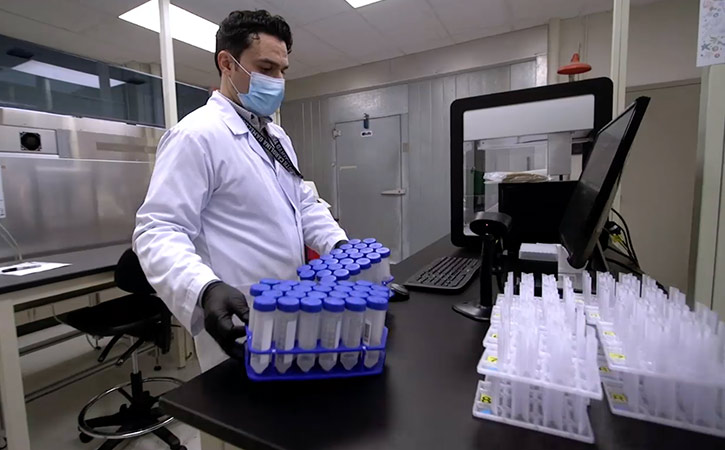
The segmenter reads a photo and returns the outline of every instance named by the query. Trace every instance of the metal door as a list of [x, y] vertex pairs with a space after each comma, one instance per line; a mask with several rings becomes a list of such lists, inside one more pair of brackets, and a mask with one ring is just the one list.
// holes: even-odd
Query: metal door
[[338, 195], [337, 202], [340, 223], [350, 237], [374, 237], [391, 249], [391, 262], [397, 262], [401, 259], [402, 239], [402, 196], [406, 194], [402, 184], [401, 161], [401, 134], [400, 115], [369, 119], [369, 127], [365, 130], [363, 121], [337, 123], [335, 131]]

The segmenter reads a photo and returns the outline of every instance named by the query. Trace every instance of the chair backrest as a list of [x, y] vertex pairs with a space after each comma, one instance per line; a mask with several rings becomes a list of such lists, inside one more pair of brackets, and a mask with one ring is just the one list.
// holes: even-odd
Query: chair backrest
[[118, 262], [114, 275], [116, 285], [121, 289], [127, 292], [135, 294], [153, 294], [156, 292], [148, 282], [139, 262], [137, 255], [130, 248], [123, 253]]

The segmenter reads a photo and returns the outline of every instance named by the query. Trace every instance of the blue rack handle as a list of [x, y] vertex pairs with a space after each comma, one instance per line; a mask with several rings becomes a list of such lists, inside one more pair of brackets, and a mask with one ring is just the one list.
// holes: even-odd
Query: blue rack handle
[[[245, 367], [248, 378], [254, 381], [272, 381], [337, 378], [347, 378], [380, 374], [383, 370], [385, 362], [388, 328], [384, 327], [380, 346], [371, 346], [361, 345], [357, 347], [350, 347], [340, 346], [334, 349], [328, 349], [320, 346], [319, 341], [315, 349], [302, 349], [296, 346], [290, 350], [281, 350], [274, 348], [274, 342], [269, 350], [256, 350], [251, 348], [252, 334], [247, 327], [248, 335], [245, 344]], [[344, 369], [339, 361], [334, 368], [326, 372], [317, 365], [308, 372], [302, 372], [294, 363], [286, 373], [279, 373], [274, 366], [274, 361], [271, 356], [269, 366], [263, 372], [258, 374], [251, 368], [250, 359], [252, 354], [269, 355], [337, 353], [347, 353], [350, 352], [360, 352], [358, 364], [350, 370]], [[369, 368], [364, 366], [364, 360], [367, 352], [379, 351], [378, 361], [374, 366]]]

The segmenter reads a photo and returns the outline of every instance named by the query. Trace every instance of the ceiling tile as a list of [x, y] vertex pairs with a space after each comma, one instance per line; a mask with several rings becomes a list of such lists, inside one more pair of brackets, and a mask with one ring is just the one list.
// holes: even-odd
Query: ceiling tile
[[265, 0], [271, 4], [274, 10], [296, 25], [305, 25], [326, 18], [330, 17], [342, 12], [351, 11], [352, 7], [343, 0]]
[[293, 30], [293, 46], [290, 56], [293, 57], [307, 65], [313, 67], [330, 63], [354, 63], [355, 61], [347, 56], [345, 53], [328, 44], [313, 34], [302, 28]]
[[371, 5], [358, 11], [367, 21], [371, 25], [376, 29], [383, 32], [392, 32], [397, 34], [414, 33], [421, 28], [428, 28], [439, 37], [445, 37], [447, 33], [436, 16], [434, 10], [427, 2], [419, 0], [386, 0]]
[[379, 52], [381, 48], [392, 48], [396, 50], [397, 55], [403, 55], [402, 51], [396, 48], [394, 43], [389, 42], [382, 36], [355, 11], [348, 11], [307, 25], [305, 29], [319, 38], [323, 41], [345, 53], [349, 58], [358, 61], [367, 56]]
[[506, 0], [427, 0], [430, 4], [450, 35], [474, 32], [475, 30], [496, 27], [507, 24], [511, 19], [511, 13]]
[[407, 54], [419, 53], [424, 51], [447, 46], [452, 45], [455, 43], [452, 37], [446, 36], [447, 37], [432, 39], [409, 40], [401, 38], [396, 41], [401, 50]]
[[265, 0], [205, 0], [202, 2], [198, 0], [172, 0], [172, 3], [186, 10], [218, 24], [229, 15], [232, 11], [241, 10], [251, 10], [264, 9], [269, 11], [273, 14], [280, 14], [270, 3]]
[[[53, 2], [53, 4], [61, 6], [66, 9], [70, 9], [77, 13], [81, 10], [84, 11], [93, 10], [106, 13], [111, 16], [116, 17], [148, 1], [149, 0], [115, 0], [111, 1], [87, 0], [67, 0], [63, 2]], [[46, 0], [31, 0], [36, 2], [40, 2], [47, 6], [50, 2]]]
[[21, 16], [59, 28], [75, 32], [80, 31], [88, 27], [96, 24], [105, 18], [108, 14], [92, 9], [86, 9], [80, 17], [76, 8], [67, 8], [66, 5], [39, 0], [2, 0], [0, 7], [0, 11], [4, 11]]
[[511, 31], [511, 26], [507, 24], [495, 27], [491, 27], [474, 29], [470, 29], [467, 31], [463, 31], [452, 35], [452, 39], [456, 44], [478, 39], [485, 37], [506, 33]]

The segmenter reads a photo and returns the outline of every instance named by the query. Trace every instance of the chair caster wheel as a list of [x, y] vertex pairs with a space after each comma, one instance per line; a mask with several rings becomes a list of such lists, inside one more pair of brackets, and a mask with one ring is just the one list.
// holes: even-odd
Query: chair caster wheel
[[183, 446], [179, 446], [177, 447], [171, 449], [173, 450], [187, 450], [187, 447]]
[[158, 372], [159, 371], [163, 368], [159, 365], [155, 365], [157, 366], [154, 366], [153, 370]]
[[92, 441], [93, 439], [93, 437], [81, 432], [79, 434], [79, 439], [83, 444], [88, 443]]

